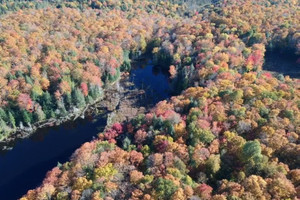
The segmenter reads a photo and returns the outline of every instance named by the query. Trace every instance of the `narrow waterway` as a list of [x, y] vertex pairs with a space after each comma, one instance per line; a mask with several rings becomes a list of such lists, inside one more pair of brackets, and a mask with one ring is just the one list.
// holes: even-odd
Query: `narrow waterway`
[[[40, 130], [29, 138], [21, 140], [16, 143], [11, 151], [0, 152], [0, 200], [14, 200], [20, 198], [27, 190], [35, 188], [41, 183], [47, 172], [58, 164], [66, 162], [74, 151], [84, 143], [89, 141], [96, 137], [99, 132], [103, 131], [106, 124], [106, 115], [95, 117], [88, 117], [85, 119], [79, 119], [74, 122], [67, 123], [60, 126]], [[154, 105], [159, 101], [169, 97], [169, 86], [167, 77], [162, 72], [158, 70], [152, 65], [151, 61], [135, 63], [128, 80], [134, 83], [133, 89], [141, 89], [145, 90], [145, 98], [141, 102], [146, 105]]]
[[[84, 119], [79, 119], [74, 122], [66, 123], [60, 126], [56, 127], [41, 129], [29, 138], [21, 140], [16, 143], [11, 151], [4, 151], [0, 152], [0, 200], [14, 200], [20, 198], [27, 190], [35, 188], [41, 183], [47, 172], [59, 163], [63, 163], [67, 161], [73, 152], [85, 142], [92, 140], [99, 132], [103, 131], [106, 124], [106, 115], [94, 117], [88, 117]], [[144, 62], [135, 62], [129, 78], [130, 82], [134, 83], [131, 89], [136, 89], [145, 90], [144, 98], [139, 106], [151, 107], [159, 101], [166, 99], [170, 96], [170, 89], [167, 76], [158, 68], [154, 67], [150, 61]], [[300, 78], [300, 64], [296, 62], [298, 57], [285, 56], [281, 54], [267, 52], [265, 59], [264, 70], [280, 73], [284, 75], [288, 75], [294, 78]]]

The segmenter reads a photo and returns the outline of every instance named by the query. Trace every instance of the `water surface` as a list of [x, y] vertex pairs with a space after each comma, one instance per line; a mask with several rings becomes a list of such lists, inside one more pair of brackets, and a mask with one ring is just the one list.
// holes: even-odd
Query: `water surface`
[[[71, 123], [66, 123], [57, 127], [42, 129], [35, 133], [32, 137], [18, 141], [10, 152], [0, 152], [0, 200], [16, 200], [26, 193], [29, 189], [33, 189], [41, 184], [43, 179], [48, 171], [54, 167], [57, 166], [58, 162], [63, 163], [68, 161], [73, 152], [85, 142], [92, 140], [99, 132], [103, 131], [106, 124], [106, 117], [101, 116], [90, 118], [77, 120]], [[169, 97], [168, 91], [169, 89], [167, 77], [163, 75], [160, 71], [157, 71], [151, 62], [140, 62], [135, 64], [129, 79], [136, 85], [135, 87], [140, 89], [144, 88], [146, 92], [147, 102], [145, 103], [155, 104], [159, 101]]]
[[283, 53], [277, 52], [268, 52], [267, 50], [265, 57], [265, 62], [263, 68], [265, 70], [271, 71], [272, 72], [276, 72], [284, 75], [288, 75], [292, 78], [300, 78], [300, 63], [299, 61], [297, 62], [298, 59], [300, 59], [300, 56], [297, 56]]
[[[0, 152], [0, 200], [14, 200], [21, 197], [27, 190], [32, 189], [40, 185], [47, 171], [56, 166], [58, 162], [63, 163], [67, 161], [73, 152], [85, 142], [92, 140], [99, 132], [103, 131], [106, 124], [106, 119], [103, 115], [96, 117], [77, 120], [71, 123], [66, 123], [58, 127], [47, 128], [40, 130], [31, 137], [17, 142], [12, 151], [4, 152]], [[145, 89], [146, 93], [145, 95], [146, 101], [144, 103], [148, 105], [154, 105], [159, 101], [166, 99], [170, 97], [170, 89], [167, 77], [157, 68], [152, 65], [151, 61], [134, 63], [132, 72], [129, 79], [134, 83], [136, 88], [141, 89]], [[282, 55], [277, 53], [267, 53], [265, 59], [264, 70], [267, 70], [280, 73], [284, 75], [289, 75], [294, 78], [300, 78], [300, 64], [296, 64], [296, 58]]]

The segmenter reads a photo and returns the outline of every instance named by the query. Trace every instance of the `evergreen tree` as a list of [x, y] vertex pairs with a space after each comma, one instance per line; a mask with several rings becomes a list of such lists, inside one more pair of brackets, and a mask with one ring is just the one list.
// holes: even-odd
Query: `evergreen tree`
[[46, 115], [45, 114], [41, 108], [38, 108], [34, 114], [34, 120], [37, 121], [42, 121], [46, 119]]
[[40, 97], [42, 96], [37, 93], [38, 92], [32, 91], [30, 97], [31, 95], [32, 100], [35, 101], [40, 102]]
[[101, 88], [100, 86], [92, 85], [90, 87], [90, 91], [89, 93], [94, 100], [95, 100], [103, 94], [101, 93], [103, 93]]
[[15, 119], [11, 112], [8, 112], [8, 114], [9, 122], [13, 129], [17, 128], [16, 127], [16, 124]]
[[3, 119], [0, 118], [0, 134], [5, 134], [7, 130], [7, 128], [6, 124], [3, 120]]
[[56, 118], [56, 115], [54, 111], [52, 109], [50, 112], [50, 118]]
[[73, 93], [73, 98], [74, 102], [73, 103], [79, 108], [81, 108], [85, 106], [86, 105], [84, 96], [80, 89], [78, 88], [77, 87]]
[[87, 103], [91, 104], [95, 101], [93, 99], [89, 94], [86, 98]]
[[33, 82], [31, 78], [27, 75], [25, 75], [25, 76], [26, 83], [30, 83], [28, 84], [33, 85]]
[[4, 120], [5, 121], [7, 121], [7, 116], [5, 111], [1, 108], [0, 109], [0, 118]]
[[110, 82], [115, 82], [120, 76], [120, 68], [117, 68], [116, 71], [117, 72], [113, 75], [109, 73], [108, 76], [109, 83]]
[[41, 99], [40, 105], [41, 103], [42, 107], [42, 108], [44, 112], [45, 113], [47, 118], [51, 118], [52, 114], [51, 113], [55, 108], [52, 101], [52, 98], [49, 92], [47, 90], [43, 95]]
[[25, 110], [22, 111], [23, 121], [29, 125], [29, 127], [32, 120], [31, 115]]
[[68, 114], [65, 107], [63, 99], [59, 100], [56, 101], [59, 112], [59, 115], [62, 116], [66, 116]]
[[68, 93], [65, 95], [65, 99], [64, 97], [66, 104], [65, 102], [67, 110], [69, 110], [72, 106], [72, 97], [70, 93]]
[[125, 139], [123, 141], [123, 149], [128, 150], [131, 144], [131, 140], [127, 137], [125, 137]]

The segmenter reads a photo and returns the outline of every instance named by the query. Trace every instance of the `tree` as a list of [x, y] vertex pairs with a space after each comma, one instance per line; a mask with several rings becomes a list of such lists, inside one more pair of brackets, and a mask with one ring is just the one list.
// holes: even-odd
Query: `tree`
[[3, 108], [0, 107], [0, 118], [4, 120], [5, 122], [7, 120], [7, 116], [5, 110], [4, 112]]
[[72, 106], [72, 98], [71, 94], [67, 93], [64, 97], [66, 97], [64, 99], [66, 103], [66, 107], [68, 111]]
[[[7, 133], [7, 126], [5, 122], [4, 123], [3, 119], [0, 118], [0, 134], [5, 134]], [[0, 136], [1, 139], [1, 135]]]
[[66, 110], [65, 105], [63, 99], [58, 99], [57, 102], [57, 107], [59, 111], [59, 115], [62, 116], [67, 116], [68, 112]]
[[46, 115], [45, 114], [41, 108], [40, 106], [39, 106], [34, 113], [35, 122], [36, 121], [44, 121], [42, 120], [46, 119]]
[[242, 151], [243, 157], [246, 161], [251, 159], [253, 158], [257, 158], [262, 157], [261, 151], [261, 147], [259, 142], [256, 140], [254, 141], [249, 141], [244, 144]]
[[31, 121], [32, 123], [32, 118], [30, 112], [29, 114], [26, 110], [22, 110], [22, 113], [23, 121], [29, 125], [30, 126]]
[[296, 193], [295, 187], [294, 186], [291, 182], [291, 181], [287, 179], [285, 175], [281, 173], [279, 173], [274, 176], [274, 177], [268, 184], [268, 191], [272, 196], [275, 199], [292, 199], [295, 197]]
[[62, 81], [59, 85], [60, 90], [62, 94], [66, 93], [70, 93], [71, 91], [71, 84], [70, 86], [69, 82], [65, 81]]
[[86, 83], [81, 83], [81, 88], [82, 92], [85, 97], [88, 95], [88, 87]]
[[18, 98], [18, 104], [21, 109], [26, 109], [24, 110], [30, 111], [32, 108], [33, 107], [33, 103], [29, 95], [27, 94], [26, 94], [22, 93], [24, 94], [20, 94]]
[[85, 106], [86, 104], [85, 99], [83, 94], [79, 88], [76, 88], [73, 92], [73, 100], [74, 98], [73, 103], [79, 108], [81, 108]]
[[200, 199], [207, 200], [211, 198], [211, 195], [213, 188], [206, 184], [203, 184], [199, 185], [196, 189], [196, 193], [202, 198]]
[[159, 177], [157, 181], [156, 182], [156, 187], [155, 187], [158, 197], [161, 197], [163, 199], [170, 199], [173, 194], [175, 193], [178, 188], [171, 180], [169, 180]]
[[267, 171], [268, 167], [267, 169], [266, 167], [268, 163], [268, 157], [266, 156], [261, 154], [261, 148], [260, 143], [256, 140], [254, 141], [250, 141], [246, 142], [242, 149], [242, 159], [245, 165], [245, 170], [246, 174], [259, 173], [263, 170], [265, 169]]
[[193, 145], [195, 145], [200, 142], [202, 142], [208, 144], [212, 142], [215, 137], [215, 136], [211, 131], [207, 129], [203, 129], [199, 127], [199, 125], [197, 121], [194, 121], [188, 125], [188, 128], [189, 136], [191, 140]]
[[138, 170], [134, 170], [130, 172], [130, 182], [136, 184], [144, 177], [142, 172], [136, 171]]
[[183, 200], [187, 199], [184, 193], [184, 190], [181, 188], [180, 188], [172, 195], [171, 200]]
[[92, 186], [92, 180], [87, 180], [86, 177], [80, 177], [76, 179], [73, 185], [73, 190], [79, 190], [81, 192], [86, 189]]
[[209, 175], [213, 176], [220, 170], [221, 166], [221, 162], [220, 155], [214, 155], [214, 154], [210, 156], [206, 162], [206, 171]]
[[40, 103], [44, 112], [45, 113], [47, 118], [50, 118], [52, 115], [51, 111], [53, 111], [54, 107], [52, 97], [48, 91], [44, 92], [40, 100]]
[[251, 193], [252, 195], [258, 199], [262, 198], [267, 196], [267, 190], [266, 192], [267, 187], [267, 183], [262, 177], [254, 175], [251, 175], [251, 176], [245, 179], [243, 183], [243, 187], [244, 186], [246, 191]]
[[9, 122], [13, 129], [17, 128], [16, 127], [16, 124], [15, 119], [11, 112], [9, 110], [8, 114]]
[[90, 88], [90, 93], [93, 99], [95, 100], [99, 97], [102, 96], [103, 93], [101, 87], [98, 85], [91, 85]]
[[176, 67], [173, 65], [172, 64], [169, 68], [169, 72], [171, 76], [171, 78], [175, 78], [175, 77], [177, 73]]

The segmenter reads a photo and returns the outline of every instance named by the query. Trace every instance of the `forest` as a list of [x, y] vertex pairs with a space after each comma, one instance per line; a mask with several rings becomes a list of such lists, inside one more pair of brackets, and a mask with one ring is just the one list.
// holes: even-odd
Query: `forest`
[[263, 70], [266, 51], [295, 56], [299, 65], [300, 61], [300, 2], [296, 0], [203, 0], [199, 1], [193, 0], [76, 0], [22, 1], [2, 0], [0, 4], [0, 100], [0, 140], [11, 138], [18, 132], [35, 128], [53, 119], [58, 120], [80, 111], [100, 101], [109, 86], [115, 84], [130, 73], [132, 61], [150, 56], [155, 66], [167, 72], [173, 96], [158, 103], [145, 113], [126, 121], [119, 121], [98, 134], [94, 140], [85, 143], [73, 153], [68, 162], [59, 164], [47, 173], [46, 177], [37, 188], [28, 191], [20, 200], [80, 200], [84, 199], [101, 200], [121, 199], [140, 200], [183, 200], [187, 199], [202, 200], [295, 200], [300, 198], [300, 79]]

